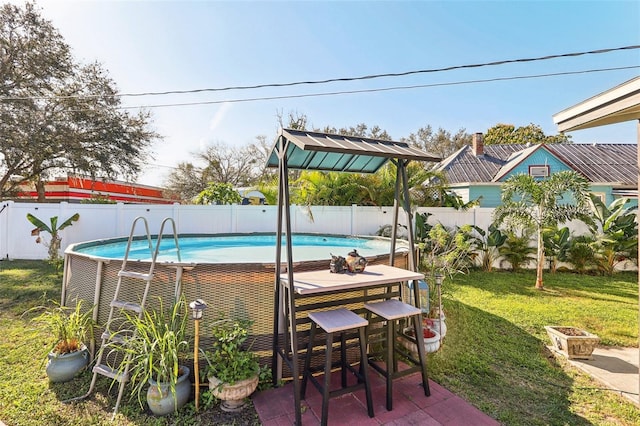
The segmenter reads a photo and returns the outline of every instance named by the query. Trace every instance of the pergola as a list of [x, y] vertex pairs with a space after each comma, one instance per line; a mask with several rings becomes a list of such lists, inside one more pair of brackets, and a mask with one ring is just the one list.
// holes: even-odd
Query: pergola
[[[553, 115], [553, 119], [560, 132], [567, 132], [634, 120], [637, 120], [637, 143], [640, 147], [640, 77], [636, 77]], [[638, 164], [640, 170], [640, 150], [638, 150]], [[640, 342], [639, 344], [639, 362], [640, 360]], [[640, 384], [640, 369], [639, 371], [639, 386]], [[640, 186], [640, 174], [638, 178]], [[639, 291], [640, 289], [640, 277], [639, 279]]]
[[[275, 265], [282, 265], [282, 234], [285, 233], [286, 266], [288, 294], [294, 295], [293, 260], [291, 225], [289, 181], [289, 169], [361, 173], [374, 173], [390, 161], [397, 166], [390, 254], [390, 266], [394, 261], [399, 210], [401, 204], [408, 224], [412, 224], [407, 173], [407, 165], [412, 161], [438, 162], [440, 158], [434, 155], [400, 142], [289, 129], [282, 129], [279, 133], [274, 147], [267, 162], [267, 167], [279, 168], [279, 173], [276, 254]], [[292, 372], [294, 385], [294, 401], [296, 409], [296, 424], [301, 424], [299, 377], [300, 373], [297, 359], [298, 343], [294, 314], [296, 309], [294, 297], [288, 297], [282, 303], [281, 286], [281, 270], [276, 266], [274, 296], [273, 367], [279, 365], [279, 356], [288, 363], [289, 355], [278, 344], [281, 323], [282, 307], [289, 313], [290, 345], [291, 362], [288, 364]], [[409, 269], [416, 271], [416, 262], [413, 235], [409, 231]], [[273, 379], [276, 383], [278, 368], [273, 368]]]

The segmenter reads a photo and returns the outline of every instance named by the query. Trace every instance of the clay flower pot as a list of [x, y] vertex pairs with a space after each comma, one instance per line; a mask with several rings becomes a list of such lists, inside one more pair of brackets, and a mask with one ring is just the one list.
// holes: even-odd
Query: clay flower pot
[[239, 381], [233, 384], [227, 384], [222, 382], [214, 376], [209, 376], [209, 388], [212, 394], [217, 398], [223, 401], [221, 405], [222, 410], [231, 412], [240, 410], [245, 404], [245, 399], [255, 391], [259, 382], [259, 376], [256, 375], [247, 379]]

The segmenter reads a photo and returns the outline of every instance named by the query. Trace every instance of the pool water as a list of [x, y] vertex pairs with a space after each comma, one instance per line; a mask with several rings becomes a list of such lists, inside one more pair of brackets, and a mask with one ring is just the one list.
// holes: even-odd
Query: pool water
[[[182, 262], [191, 263], [273, 263], [275, 259], [276, 235], [261, 235], [245, 234], [239, 235], [205, 236], [180, 236], [178, 242]], [[332, 254], [346, 257], [349, 252], [356, 248], [360, 255], [367, 257], [388, 254], [390, 250], [390, 240], [379, 238], [330, 236], [302, 234], [293, 234], [292, 239], [294, 261], [304, 261], [330, 259]], [[100, 258], [115, 259], [123, 259], [127, 241], [120, 240], [113, 242], [99, 242], [75, 245], [74, 252]], [[162, 262], [176, 262], [178, 259], [173, 237], [164, 235], [162, 239], [157, 261]], [[151, 254], [146, 240], [137, 240], [132, 243], [128, 259], [146, 261], [151, 260]], [[282, 250], [282, 261], [286, 260], [286, 250]], [[283, 235], [283, 247], [286, 242]], [[154, 248], [157, 241], [153, 240]]]

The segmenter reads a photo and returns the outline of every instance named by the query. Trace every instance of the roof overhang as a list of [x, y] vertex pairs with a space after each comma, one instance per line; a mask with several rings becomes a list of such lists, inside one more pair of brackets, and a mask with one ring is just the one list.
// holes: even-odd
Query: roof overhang
[[559, 132], [573, 131], [611, 124], [640, 119], [640, 77], [636, 77], [611, 89], [596, 95], [582, 102], [553, 115], [553, 121], [558, 127]]
[[370, 173], [374, 173], [382, 167], [389, 159], [397, 159], [436, 162], [440, 161], [440, 157], [410, 146], [407, 142], [402, 142], [323, 133], [289, 129], [281, 129], [279, 133], [274, 146], [267, 162], [267, 167], [279, 167], [279, 146], [286, 147], [287, 168], [292, 169]]

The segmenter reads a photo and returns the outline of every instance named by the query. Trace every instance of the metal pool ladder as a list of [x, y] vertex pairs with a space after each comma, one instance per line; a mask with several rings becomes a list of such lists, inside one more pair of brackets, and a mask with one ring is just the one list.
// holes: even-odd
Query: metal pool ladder
[[[112, 419], [115, 418], [123, 395], [125, 386], [129, 379], [129, 367], [126, 362], [132, 355], [126, 355], [124, 360], [125, 366], [123, 370], [117, 369], [103, 362], [105, 347], [109, 345], [125, 345], [128, 336], [118, 333], [118, 330], [112, 330], [112, 324], [116, 318], [114, 314], [118, 312], [127, 311], [136, 313], [139, 319], [143, 316], [151, 282], [154, 276], [155, 266], [166, 222], [171, 222], [178, 261], [181, 261], [175, 222], [172, 218], [168, 217], [163, 220], [157, 238], [155, 249], [153, 247], [153, 243], [146, 218], [139, 216], [134, 219], [128, 240], [121, 268], [118, 274], [118, 279], [113, 298], [110, 304], [110, 310], [105, 329], [101, 336], [102, 341], [93, 371], [93, 375], [89, 390], [85, 395], [66, 401], [69, 402], [86, 398], [91, 395], [95, 387], [98, 375], [103, 375], [119, 382], [119, 389]], [[142, 273], [127, 269], [127, 263], [137, 221], [142, 221], [144, 225], [149, 249], [152, 258], [148, 272]], [[140, 302], [120, 300], [120, 292], [123, 277], [145, 282], [143, 294]]]

